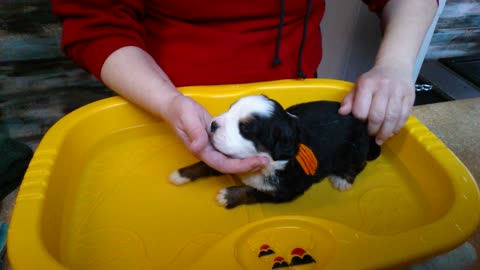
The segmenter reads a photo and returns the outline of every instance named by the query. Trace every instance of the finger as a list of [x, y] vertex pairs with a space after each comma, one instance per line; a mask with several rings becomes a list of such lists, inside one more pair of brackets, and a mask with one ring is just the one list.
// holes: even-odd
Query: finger
[[212, 116], [207, 112], [209, 111], [204, 110], [202, 114], [202, 118], [203, 124], [205, 128], [205, 130], [208, 130], [210, 124], [212, 120]]
[[396, 125], [400, 116], [402, 103], [401, 97], [391, 96], [388, 102], [387, 108], [384, 120], [381, 128], [379, 133], [377, 134], [376, 141], [379, 145], [383, 144], [389, 137], [393, 136]]
[[188, 130], [184, 131], [188, 137], [188, 139], [186, 145], [187, 147], [193, 154], [198, 155], [198, 153], [209, 143], [208, 139], [209, 141], [208, 135], [204, 126], [197, 123], [188, 125]]
[[209, 143], [209, 139], [207, 131], [208, 127], [209, 115], [204, 111], [200, 111], [198, 117], [184, 117], [183, 120], [185, 129], [184, 132], [188, 137], [188, 142], [187, 147], [192, 153], [196, 155], [206, 147]]
[[189, 147], [190, 151], [194, 153], [198, 153], [209, 143], [208, 140], [208, 136], [205, 130], [198, 130], [194, 135], [193, 133], [191, 138], [190, 136], [191, 142], [191, 143]]
[[384, 95], [380, 94], [376, 94], [373, 98], [368, 117], [368, 130], [370, 135], [376, 135], [379, 131], [384, 121], [388, 103], [388, 97]]
[[372, 100], [372, 94], [374, 90], [369, 85], [365, 83], [359, 83], [355, 95], [353, 102], [352, 112], [355, 117], [360, 120], [364, 121], [367, 119]]
[[352, 89], [343, 100], [339, 109], [338, 113], [343, 114], [341, 115], [346, 115], [351, 113], [353, 104], [354, 96], [354, 92]]
[[395, 133], [399, 132], [402, 127], [404, 126], [408, 119], [411, 113], [412, 107], [413, 105], [410, 97], [404, 97], [404, 99], [402, 101], [402, 105], [401, 114], [399, 119], [394, 129], [394, 133]]
[[255, 171], [262, 169], [266, 165], [268, 161], [264, 158], [258, 157], [252, 157], [244, 159], [235, 159], [229, 158], [221, 153], [214, 150], [207, 150], [200, 153], [200, 158], [207, 164], [211, 167], [221, 172], [226, 173], [241, 173]]
[[223, 168], [224, 171], [228, 171], [230, 173], [242, 173], [258, 171], [264, 168], [265, 166], [266, 161], [262, 160], [266, 158], [256, 157], [249, 157], [251, 158], [241, 159], [242, 160], [236, 159], [228, 159], [222, 164]]

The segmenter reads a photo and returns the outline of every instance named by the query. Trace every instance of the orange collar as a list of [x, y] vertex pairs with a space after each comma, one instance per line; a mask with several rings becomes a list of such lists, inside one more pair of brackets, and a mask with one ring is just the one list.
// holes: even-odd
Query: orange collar
[[317, 168], [317, 160], [314, 154], [311, 149], [307, 146], [303, 144], [299, 144], [299, 148], [298, 152], [296, 156], [296, 159], [302, 168], [304, 172], [308, 175], [314, 175]]

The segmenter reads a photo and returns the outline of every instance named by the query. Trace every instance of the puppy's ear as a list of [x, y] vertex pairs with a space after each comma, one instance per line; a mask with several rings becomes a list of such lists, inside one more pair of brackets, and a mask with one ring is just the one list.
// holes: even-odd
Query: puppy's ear
[[296, 123], [291, 119], [287, 119], [289, 120], [274, 123], [272, 127], [271, 134], [271, 141], [273, 144], [272, 151], [271, 155], [274, 160], [286, 160], [291, 158], [295, 155], [297, 146], [296, 139]]

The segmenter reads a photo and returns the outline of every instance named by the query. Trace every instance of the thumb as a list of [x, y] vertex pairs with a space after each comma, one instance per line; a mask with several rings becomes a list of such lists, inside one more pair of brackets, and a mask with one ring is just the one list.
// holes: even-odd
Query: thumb
[[202, 126], [197, 126], [189, 131], [188, 133], [189, 139], [189, 144], [188, 148], [189, 148], [191, 152], [197, 154], [202, 151], [202, 150], [208, 143], [208, 136], [205, 130]]
[[354, 98], [354, 91], [350, 91], [348, 95], [344, 98], [338, 111], [339, 114], [345, 115], [350, 114], [352, 110]]

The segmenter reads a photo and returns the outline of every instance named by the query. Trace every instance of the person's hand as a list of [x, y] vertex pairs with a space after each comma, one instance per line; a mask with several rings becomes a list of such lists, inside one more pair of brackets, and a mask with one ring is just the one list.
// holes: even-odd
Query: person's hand
[[389, 138], [399, 131], [403, 127], [411, 113], [415, 98], [415, 91], [412, 73], [410, 69], [392, 65], [377, 65], [366, 73], [360, 76], [351, 92], [343, 100], [339, 113], [345, 115], [351, 113], [357, 118], [361, 120], [368, 121], [368, 128], [370, 135], [375, 135], [377, 144], [381, 145]]
[[253, 157], [245, 159], [233, 159], [226, 156], [214, 149], [210, 143], [207, 131], [208, 126], [211, 120], [211, 115], [199, 104], [189, 97], [179, 94], [173, 98], [164, 114], [164, 116], [173, 128], [175, 132], [190, 152], [210, 166], [218, 171], [225, 173], [237, 173], [253, 171], [257, 171], [261, 169], [269, 162], [264, 157]]

